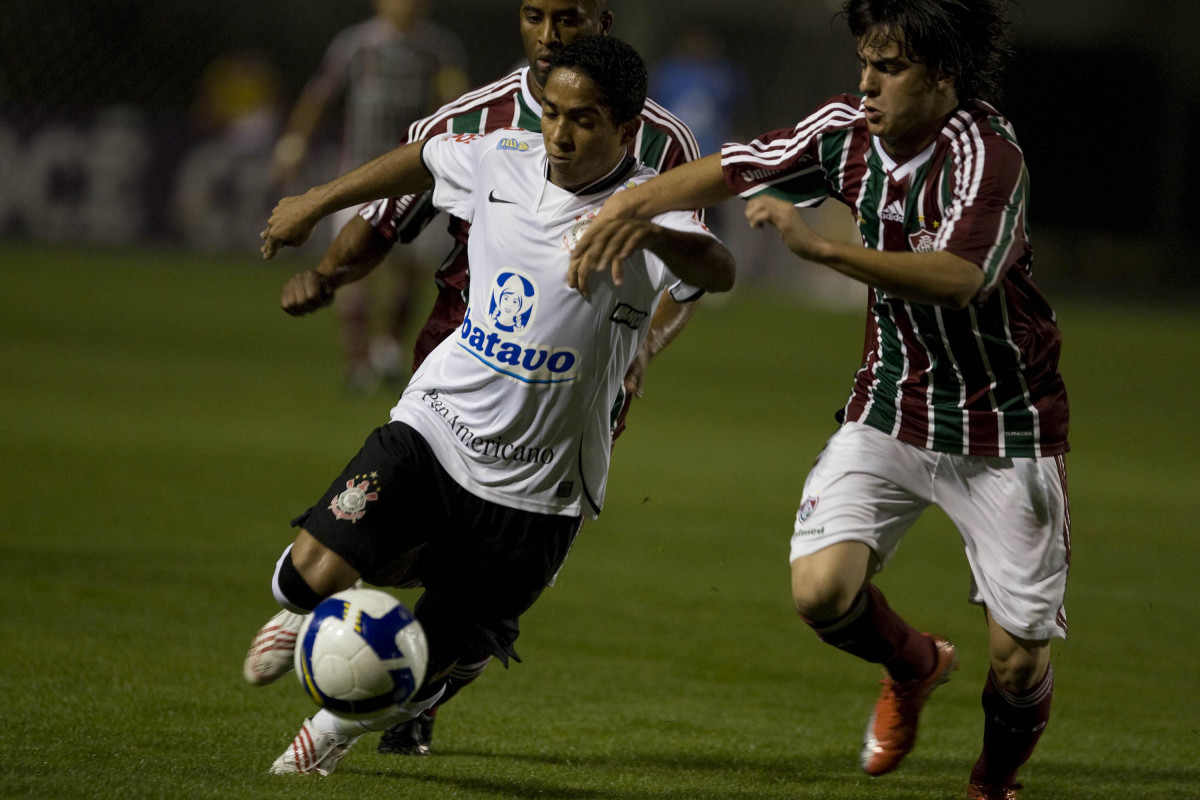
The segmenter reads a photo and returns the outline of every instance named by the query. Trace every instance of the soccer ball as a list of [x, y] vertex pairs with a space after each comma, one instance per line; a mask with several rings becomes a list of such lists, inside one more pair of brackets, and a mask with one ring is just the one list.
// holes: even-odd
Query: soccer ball
[[428, 646], [423, 630], [407, 607], [389, 594], [378, 590], [355, 588], [335, 594], [321, 602], [305, 620], [298, 634], [295, 656], [296, 675], [304, 689], [317, 704], [341, 716], [363, 719], [389, 715], [410, 698], [422, 684], [428, 659]]

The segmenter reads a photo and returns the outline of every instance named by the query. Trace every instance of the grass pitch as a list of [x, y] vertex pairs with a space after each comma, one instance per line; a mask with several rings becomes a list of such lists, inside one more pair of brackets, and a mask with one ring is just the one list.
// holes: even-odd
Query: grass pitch
[[[790, 611], [786, 553], [801, 484], [848, 390], [861, 344], [861, 316], [806, 310], [765, 294], [739, 292], [727, 303], [706, 302], [684, 336], [655, 364], [615, 455], [606, 514], [587, 525], [558, 582], [526, 617], [519, 647], [526, 663], [491, 670], [440, 714], [432, 758], [380, 756], [367, 736], [328, 780], [269, 776], [265, 770], [313, 708], [291, 679], [257, 691], [241, 682], [240, 665], [249, 638], [276, 607], [268, 589], [273, 562], [291, 537], [287, 521], [312, 502], [392, 406], [394, 392], [349, 399], [342, 391], [332, 316], [292, 319], [277, 310], [278, 287], [301, 259], [275, 264], [147, 251], [94, 252], [0, 243], [0, 454], [5, 468], [0, 490], [0, 686], [0, 796], [52, 798], [526, 798], [690, 800], [694, 798], [960, 798], [980, 741], [979, 693], [987, 661], [981, 612], [965, 603], [969, 575], [956, 532], [938, 512], [923, 517], [879, 583], [911, 622], [959, 642], [962, 668], [926, 707], [919, 746], [895, 775], [869, 780], [855, 766], [859, 736], [875, 696], [878, 671], [821, 645]], [[1057, 686], [1052, 723], [1024, 777], [1028, 800], [1200, 798], [1200, 713], [1196, 511], [1197, 484], [1194, 347], [1200, 323], [1191, 316], [1059, 304], [1075, 451], [1068, 457], [1075, 553], [1067, 604], [1073, 638], [1055, 647]]]

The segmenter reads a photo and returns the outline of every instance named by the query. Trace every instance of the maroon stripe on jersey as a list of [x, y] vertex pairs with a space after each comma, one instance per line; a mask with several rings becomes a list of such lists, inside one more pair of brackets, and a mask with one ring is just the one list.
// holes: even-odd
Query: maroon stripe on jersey
[[866, 389], [873, 380], [873, 371], [878, 361], [879, 349], [879, 330], [872, 310], [876, 297], [874, 289], [868, 289], [868, 308], [866, 317], [862, 358], [862, 366], [858, 370], [850, 398], [844, 410], [845, 419], [849, 421], [860, 421], [865, 412], [870, 396]]

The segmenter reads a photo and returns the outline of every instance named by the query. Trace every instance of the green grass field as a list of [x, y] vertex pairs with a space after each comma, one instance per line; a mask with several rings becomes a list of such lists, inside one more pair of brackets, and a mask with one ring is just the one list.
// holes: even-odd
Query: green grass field
[[[388, 391], [353, 400], [342, 393], [332, 316], [292, 320], [276, 309], [279, 286], [301, 259], [275, 264], [148, 251], [96, 252], [0, 243], [0, 455], [4, 465], [0, 496], [0, 687], [0, 796], [51, 798], [543, 798], [638, 800], [809, 798], [960, 798], [980, 741], [979, 694], [987, 664], [981, 612], [965, 603], [969, 579], [956, 531], [939, 513], [923, 517], [879, 583], [913, 624], [948, 635], [961, 645], [961, 669], [927, 706], [920, 743], [899, 772], [868, 780], [855, 765], [859, 736], [876, 694], [877, 670], [821, 645], [790, 610], [786, 553], [801, 484], [849, 387], [861, 344], [861, 316], [811, 311], [751, 290], [701, 308], [689, 330], [654, 367], [615, 456], [606, 514], [586, 528], [556, 585], [526, 617], [519, 648], [526, 662], [506, 671], [496, 665], [439, 716], [434, 757], [379, 756], [367, 736], [329, 779], [267, 776], [266, 770], [313, 707], [292, 680], [255, 690], [240, 678], [243, 651], [258, 626], [277, 609], [268, 587], [274, 561], [291, 536], [287, 521], [316, 498], [393, 404]], [[1067, 604], [1073, 638], [1056, 648], [1057, 689], [1052, 723], [1024, 777], [1028, 800], [1200, 798], [1200, 601], [1196, 592], [1198, 466], [1195, 357], [1200, 321], [1180, 312], [1122, 311], [1058, 303], [1073, 418], [1070, 473], [1075, 553]]]

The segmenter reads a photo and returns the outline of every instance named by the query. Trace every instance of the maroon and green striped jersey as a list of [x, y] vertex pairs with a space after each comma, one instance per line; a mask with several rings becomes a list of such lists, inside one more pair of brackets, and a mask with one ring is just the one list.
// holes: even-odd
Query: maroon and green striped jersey
[[[536, 132], [541, 132], [541, 103], [535, 99], [531, 88], [528, 67], [523, 67], [492, 83], [472, 91], [444, 106], [431, 116], [413, 123], [409, 129], [407, 141], [416, 141], [441, 133], [488, 133], [508, 126]], [[641, 115], [642, 124], [629, 151], [643, 163], [661, 172], [699, 157], [698, 147], [691, 131], [682, 121], [651, 99], [647, 99]], [[363, 210], [363, 215], [382, 234], [390, 240], [411, 241], [436, 213], [430, 201], [431, 193], [378, 201]], [[439, 286], [448, 286], [461, 290], [467, 285], [466, 239], [469, 232], [469, 223], [452, 218], [449, 230], [459, 244], [436, 273]]]
[[801, 207], [816, 206], [831, 196], [847, 205], [854, 215], [865, 247], [900, 252], [948, 251], [979, 266], [985, 276], [981, 290], [965, 310], [909, 302], [870, 286], [863, 362], [844, 412], [844, 420], [865, 423], [910, 444], [941, 452], [1010, 457], [1052, 456], [1068, 451], [1068, 402], [1058, 366], [1061, 338], [1053, 310], [1034, 284], [1027, 217], [1029, 182], [1023, 156], [1010, 123], [990, 106], [977, 100], [961, 104], [928, 150], [901, 164], [894, 162], [867, 129], [859, 97], [848, 95], [833, 98], [793, 128], [769, 132], [746, 144], [727, 144], [722, 151], [723, 174], [730, 188], [745, 199], [764, 191]]

